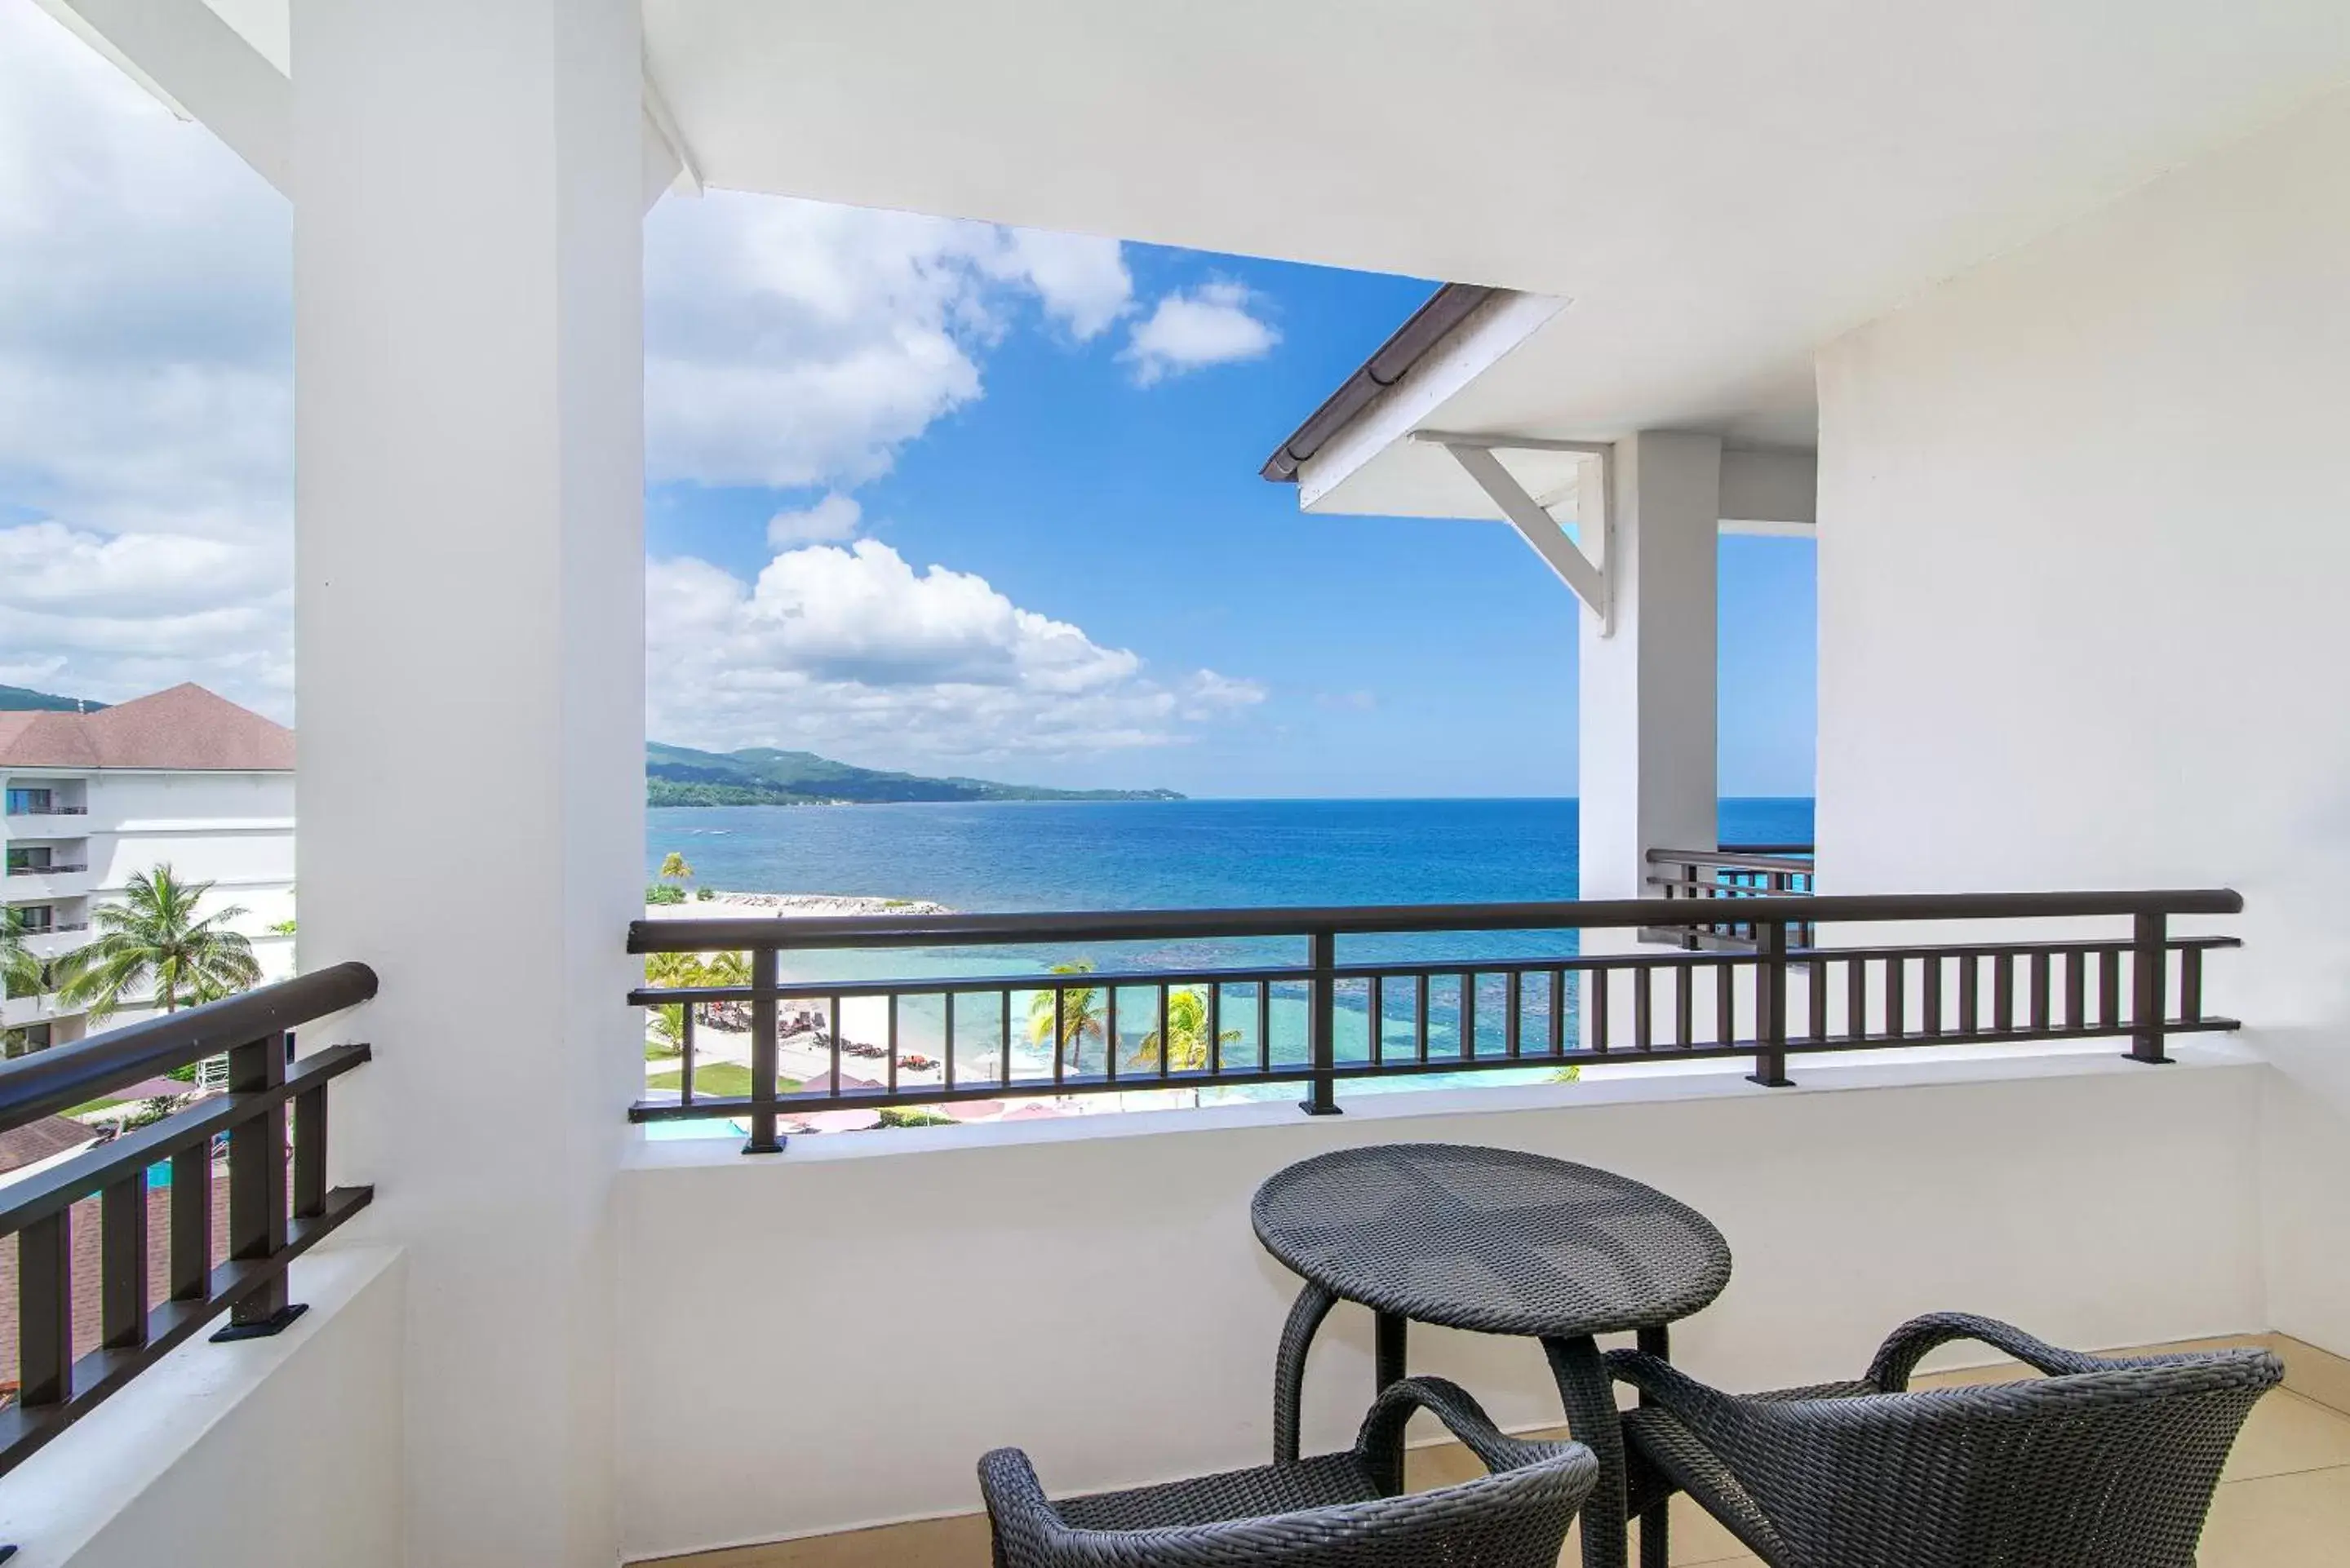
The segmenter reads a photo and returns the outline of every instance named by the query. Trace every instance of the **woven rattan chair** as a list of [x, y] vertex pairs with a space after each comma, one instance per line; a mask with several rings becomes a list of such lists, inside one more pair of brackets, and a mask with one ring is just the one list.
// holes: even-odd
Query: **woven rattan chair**
[[[1596, 1479], [1596, 1460], [1583, 1444], [1520, 1440], [1499, 1432], [1466, 1392], [1440, 1378], [1411, 1378], [1389, 1386], [1372, 1408], [1351, 1451], [1158, 1486], [1048, 1501], [1024, 1453], [1007, 1448], [984, 1456], [978, 1471], [992, 1521], [997, 1568], [1555, 1568], [1565, 1535]], [[1487, 1476], [1440, 1490], [1401, 1496], [1399, 1478], [1388, 1472], [1398, 1435], [1416, 1407], [1434, 1413], [1491, 1470]]]
[[[1861, 1381], [1738, 1397], [1705, 1387], [1656, 1358], [1622, 1351], [1608, 1357], [1612, 1371], [1647, 1397], [1624, 1417], [1636, 1511], [1682, 1489], [1773, 1568], [2189, 1568], [2224, 1459], [2255, 1400], [2283, 1376], [2277, 1357], [2259, 1349], [2112, 1359], [2060, 1350], [1993, 1319], [1935, 1314], [1896, 1330]], [[1978, 1339], [2048, 1375], [2031, 1381], [1908, 1392], [1908, 1376], [1928, 1351], [1954, 1339]]]

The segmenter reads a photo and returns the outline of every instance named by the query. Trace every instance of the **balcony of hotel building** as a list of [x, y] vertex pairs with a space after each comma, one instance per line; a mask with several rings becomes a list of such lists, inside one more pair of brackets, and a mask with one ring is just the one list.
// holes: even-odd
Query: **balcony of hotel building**
[[[1478, 1443], [1490, 1463], [1554, 1466], [1579, 1514], [1570, 1562], [1915, 1563], [2025, 1514], [2039, 1532], [1978, 1560], [2288, 1568], [2342, 1561], [2350, 1497], [2350, 970], [2335, 897], [2350, 851], [2350, 737], [2327, 676], [2347, 664], [2350, 32], [2338, 4], [2045, 4], [1876, 13], [1802, 2], [1700, 14], [1638, 5], [827, 6], [529, 0], [380, 5], [55, 0], [64, 21], [257, 169], [291, 202], [297, 383], [300, 977], [0, 1065], [0, 1231], [15, 1236], [0, 1530], [26, 1564], [947, 1564], [990, 1561], [977, 1460], [1017, 1444], [1054, 1499], [1245, 1470], [1252, 1499], [1396, 1486], [1387, 1427], [1346, 1457], [1374, 1396], [1406, 1373], [1452, 1378], [1498, 1427], [1591, 1450]], [[709, 187], [819, 198], [1457, 280], [1267, 450], [1333, 551], [1359, 515], [1432, 515], [1522, 534], [1578, 624], [1580, 898], [1529, 904], [644, 922], [641, 214]], [[1817, 535], [1820, 670], [1815, 843], [1725, 846], [1715, 823], [1718, 535], [1758, 528]], [[1997, 1486], [1821, 1441], [1745, 1485], [1721, 1455], [1738, 1432], [1846, 1412], [2019, 1411], [2157, 1397], [2184, 1378], [2199, 1415], [2043, 1456]], [[1390, 1501], [1184, 1555], [1194, 1536], [1076, 1530], [1030, 1497], [1018, 1513], [1071, 1562], [1285, 1561], [1429, 1516]], [[225, 1054], [227, 1091], [88, 1148], [57, 1114]], [[498, 834], [412, 832], [455, 756], [509, 807]], [[1443, 1223], [1388, 1230], [1395, 1185], [1283, 1176], [1326, 1157], [1444, 1187]], [[1639, 1311], [1471, 1312], [1525, 1279], [1649, 1293]], [[675, 949], [748, 954], [746, 981], [684, 994], [646, 981], [644, 959]], [[1555, 1233], [1496, 1169], [1619, 1196]], [[1451, 1486], [1483, 1467], [1423, 1417], [1400, 1485]], [[1133, 957], [1196, 935], [1256, 940], [1263, 961], [1219, 969]], [[676, 1087], [648, 1088], [646, 1022], [671, 1008], [681, 1037]], [[975, 961], [1041, 947], [1097, 955], [1083, 980]], [[969, 950], [967, 981], [894, 972], [891, 952]], [[495, 919], [458, 929], [450, 888], [500, 888]], [[1809, 1397], [1703, 1406], [1695, 1388]], [[1482, 1160], [1450, 1188], [1425, 1160]]]

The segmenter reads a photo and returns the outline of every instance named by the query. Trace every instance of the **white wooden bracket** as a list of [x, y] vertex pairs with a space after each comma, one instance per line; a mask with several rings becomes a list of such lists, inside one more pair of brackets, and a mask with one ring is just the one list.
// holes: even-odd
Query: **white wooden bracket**
[[[1517, 532], [1598, 618], [1601, 638], [1613, 635], [1612, 566], [1615, 556], [1615, 519], [1612, 449], [1608, 443], [1419, 431], [1411, 439], [1442, 446], [1503, 513]], [[1585, 455], [1597, 463], [1597, 484], [1585, 484], [1578, 498], [1578, 532], [1584, 543], [1597, 543], [1599, 557], [1595, 562], [1493, 455], [1503, 450], [1565, 452]]]

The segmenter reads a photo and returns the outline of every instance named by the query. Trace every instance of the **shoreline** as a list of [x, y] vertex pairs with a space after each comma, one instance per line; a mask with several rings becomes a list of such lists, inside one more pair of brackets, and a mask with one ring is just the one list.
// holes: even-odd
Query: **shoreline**
[[760, 916], [783, 919], [882, 915], [930, 915], [955, 913], [950, 907], [930, 900], [877, 896], [821, 893], [774, 893], [710, 890], [707, 898], [698, 888], [680, 903], [645, 905], [643, 917], [649, 919], [728, 918]]

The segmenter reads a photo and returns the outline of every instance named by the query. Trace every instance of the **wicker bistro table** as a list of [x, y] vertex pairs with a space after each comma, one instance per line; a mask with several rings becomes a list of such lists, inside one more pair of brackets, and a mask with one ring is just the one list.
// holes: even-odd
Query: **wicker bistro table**
[[[1253, 1228], [1267, 1251], [1306, 1279], [1284, 1331], [1275, 1366], [1275, 1461], [1299, 1459], [1299, 1410], [1306, 1351], [1336, 1301], [1357, 1302], [1376, 1313], [1376, 1380], [1380, 1388], [1404, 1376], [1407, 1322], [1540, 1339], [1554, 1374], [1572, 1434], [1597, 1455], [1601, 1472], [1581, 1527], [1585, 1568], [1620, 1568], [1627, 1559], [1626, 1461], [1612, 1387], [1594, 1336], [1631, 1330], [1647, 1354], [1668, 1354], [1667, 1324], [1706, 1307], [1728, 1283], [1732, 1262], [1724, 1238], [1703, 1216], [1647, 1186], [1605, 1171], [1523, 1152], [1433, 1143], [1346, 1148], [1283, 1169], [1259, 1188], [1252, 1207]], [[1666, 1564], [1662, 1504], [1642, 1519], [1642, 1564]]]

